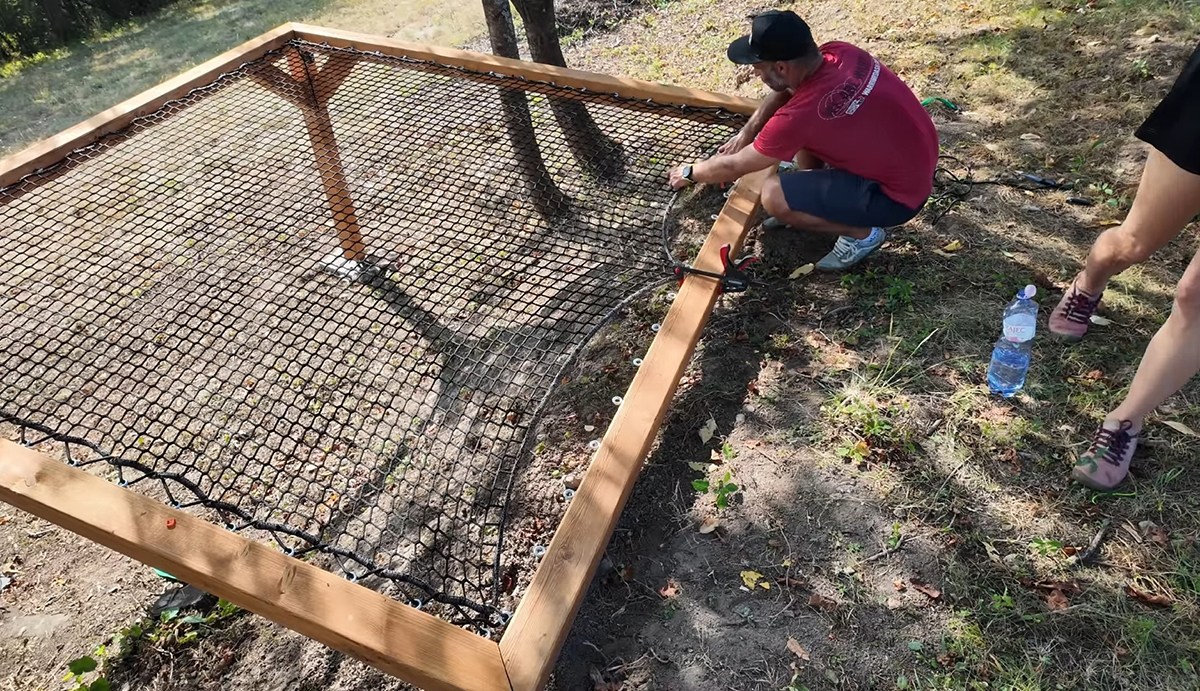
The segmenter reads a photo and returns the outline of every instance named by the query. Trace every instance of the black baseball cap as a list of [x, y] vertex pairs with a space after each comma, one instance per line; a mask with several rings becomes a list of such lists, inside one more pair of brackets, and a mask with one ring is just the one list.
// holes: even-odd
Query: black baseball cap
[[789, 10], [779, 11], [773, 10], [755, 16], [752, 23], [752, 30], [750, 34], [737, 39], [730, 44], [727, 54], [729, 59], [734, 63], [747, 65], [763, 62], [787, 61], [803, 57], [810, 51], [813, 41], [810, 28], [798, 15]]

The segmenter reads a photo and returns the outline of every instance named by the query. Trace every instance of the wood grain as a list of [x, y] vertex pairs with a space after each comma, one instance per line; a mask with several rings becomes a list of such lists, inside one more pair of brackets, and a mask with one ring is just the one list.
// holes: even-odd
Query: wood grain
[[[692, 275], [686, 279], [631, 385], [545, 554], [501, 641], [500, 646], [514, 691], [535, 691], [545, 684], [644, 461], [656, 438], [663, 417], [670, 403], [721, 288], [715, 279]], [[697, 259], [696, 268], [721, 273], [720, 246], [731, 245], [733, 256], [737, 256], [758, 207], [761, 187], [770, 171], [763, 171], [743, 177], [718, 217]]]
[[7, 440], [0, 440], [0, 500], [179, 578], [429, 691], [511, 691], [497, 644], [323, 570], [255, 542]]

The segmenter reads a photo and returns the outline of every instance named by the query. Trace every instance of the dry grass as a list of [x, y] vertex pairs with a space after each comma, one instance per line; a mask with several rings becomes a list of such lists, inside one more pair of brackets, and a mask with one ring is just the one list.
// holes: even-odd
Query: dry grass
[[143, 21], [133, 23], [92, 40], [14, 64], [0, 66], [0, 156], [17, 151], [29, 144], [56, 133], [284, 22], [296, 21], [441, 45], [456, 45], [483, 30], [482, 7], [477, 0], [291, 0], [185, 0]]

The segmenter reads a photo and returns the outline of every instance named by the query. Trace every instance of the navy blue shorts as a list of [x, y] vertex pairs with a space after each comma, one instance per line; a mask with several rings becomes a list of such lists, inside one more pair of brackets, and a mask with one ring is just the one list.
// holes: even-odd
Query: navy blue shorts
[[899, 226], [914, 218], [924, 206], [912, 209], [889, 198], [878, 183], [842, 170], [828, 168], [789, 172], [780, 174], [781, 188], [789, 208], [836, 223], [861, 228]]

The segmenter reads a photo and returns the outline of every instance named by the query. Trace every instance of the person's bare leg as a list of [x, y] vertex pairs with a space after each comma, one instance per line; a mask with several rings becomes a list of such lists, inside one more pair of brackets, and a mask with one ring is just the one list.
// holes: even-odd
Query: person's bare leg
[[[865, 239], [871, 234], [872, 228], [854, 227], [832, 222], [807, 213], [793, 210], [789, 207], [782, 190], [778, 174], [772, 174], [764, 184], [761, 194], [762, 204], [767, 213], [782, 223], [793, 228], [840, 236], [847, 236], [857, 240]], [[790, 173], [797, 176], [805, 173]]]
[[1107, 416], [1088, 451], [1082, 456], [1072, 475], [1077, 481], [1096, 489], [1106, 489], [1116, 486], [1125, 476], [1146, 416], [1200, 371], [1200, 255], [1199, 251], [1189, 265], [1178, 285], [1172, 313], [1150, 342], [1124, 401]]
[[1101, 234], [1090, 250], [1084, 269], [1077, 276], [1049, 317], [1049, 328], [1052, 333], [1070, 340], [1080, 340], [1088, 331], [1090, 319], [1097, 308], [1109, 278], [1146, 259], [1176, 236], [1188, 221], [1200, 211], [1200, 177], [1180, 168], [1157, 150], [1151, 149], [1134, 203], [1124, 223]]
[[1123, 223], [1102, 233], [1091, 248], [1085, 266], [1076, 279], [1075, 285], [1086, 293], [1097, 295], [1103, 291], [1111, 277], [1146, 259], [1173, 239], [1200, 210], [1200, 177], [1180, 168], [1158, 150], [1151, 149], [1132, 208]]
[[1106, 417], [1109, 421], [1133, 421], [1132, 433], [1139, 431], [1146, 416], [1200, 371], [1200, 251], [1189, 264], [1178, 286], [1172, 312], [1166, 322], [1153, 337], [1143, 357], [1125, 400]]

